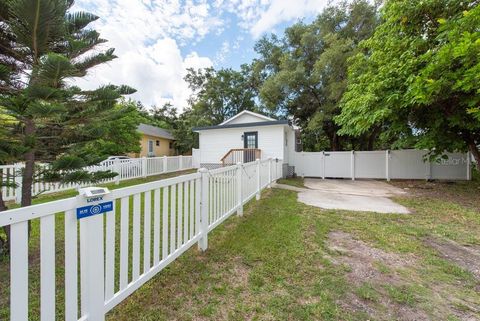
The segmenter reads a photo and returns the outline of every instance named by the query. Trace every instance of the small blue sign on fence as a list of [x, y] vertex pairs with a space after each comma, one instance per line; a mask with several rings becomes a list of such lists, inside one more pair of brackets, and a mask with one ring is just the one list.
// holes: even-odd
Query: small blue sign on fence
[[102, 203], [99, 204], [86, 206], [78, 208], [76, 213], [77, 215], [77, 219], [88, 217], [99, 214], [111, 211], [113, 210], [113, 203], [114, 202], [111, 201]]

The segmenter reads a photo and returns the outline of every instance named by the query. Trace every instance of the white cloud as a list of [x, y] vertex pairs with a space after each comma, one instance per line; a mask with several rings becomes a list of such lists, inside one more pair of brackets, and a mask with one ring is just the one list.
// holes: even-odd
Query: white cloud
[[286, 22], [320, 13], [322, 9], [326, 7], [332, 1], [328, 0], [215, 0], [214, 7], [236, 14], [240, 20], [239, 25], [243, 28], [248, 30], [254, 38], [257, 38], [266, 32], [271, 32], [274, 27], [282, 22]]
[[84, 88], [94, 88], [101, 84], [111, 83], [128, 85], [137, 89], [137, 93], [130, 97], [141, 101], [144, 105], [148, 107], [152, 105], [161, 105], [167, 102], [171, 102], [177, 109], [181, 110], [186, 106], [186, 102], [190, 94], [188, 86], [183, 79], [185, 77], [187, 68], [204, 68], [212, 66], [212, 61], [206, 57], [200, 57], [196, 52], [192, 52], [183, 59], [179, 48], [175, 40], [171, 38], [163, 38], [150, 46], [128, 51], [112, 62], [107, 65], [100, 66], [94, 70], [84, 79], [77, 83]]
[[[160, 105], [168, 101], [181, 110], [186, 105], [186, 101], [191, 92], [183, 79], [188, 67], [201, 68], [224, 64], [235, 52], [240, 57], [241, 43], [245, 34], [242, 30], [250, 33], [254, 39], [266, 32], [270, 32], [280, 23], [316, 14], [326, 6], [328, 0], [77, 0], [74, 9], [93, 12], [102, 18], [93, 25], [104, 38], [110, 41], [101, 48], [114, 47], [119, 58], [106, 65], [100, 66], [91, 71], [86, 79], [80, 80], [76, 83], [85, 88], [93, 88], [106, 83], [123, 84], [130, 85], [139, 91], [131, 97], [142, 101], [147, 107], [153, 104]], [[223, 42], [211, 57], [203, 57], [194, 51], [186, 52], [187, 45], [197, 44], [210, 34], [220, 35], [225, 29], [240, 27], [239, 34]], [[232, 26], [232, 19], [227, 13], [238, 16], [238, 26]]]
[[227, 57], [230, 53], [231, 49], [230, 48], [230, 42], [228, 41], [224, 41], [221, 46], [220, 50], [217, 53], [214, 60], [214, 64], [216, 65], [220, 65], [224, 63]]
[[130, 97], [142, 101], [147, 107], [154, 104], [160, 105], [168, 101], [173, 103], [179, 110], [183, 109], [190, 94], [190, 90], [183, 79], [186, 74], [186, 69], [190, 67], [199, 68], [205, 68], [214, 65], [209, 57], [201, 57], [195, 52], [190, 52], [183, 58], [180, 49], [182, 43], [201, 40], [207, 34], [222, 24], [221, 20], [209, 16], [210, 7], [206, 0], [196, 1], [187, 0], [182, 5], [176, 0], [151, 1], [145, 0], [79, 0], [74, 9], [79, 9], [94, 12], [102, 18], [93, 25], [108, 42], [102, 48], [115, 47], [118, 58], [108, 64], [99, 66], [91, 71], [85, 79], [78, 80], [77, 84], [84, 88], [95, 88], [106, 83], [123, 84], [136, 88], [138, 92]]
[[297, 19], [313, 13], [320, 13], [323, 8], [328, 4], [327, 0], [298, 0], [294, 1], [282, 0], [272, 0], [266, 10], [261, 13], [260, 17], [251, 28], [250, 30], [253, 36], [256, 37], [269, 30], [279, 23], [292, 20], [293, 19]]

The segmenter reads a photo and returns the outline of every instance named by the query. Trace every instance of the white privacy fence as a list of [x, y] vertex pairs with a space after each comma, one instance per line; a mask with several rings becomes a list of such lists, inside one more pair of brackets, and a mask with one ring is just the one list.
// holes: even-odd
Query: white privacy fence
[[434, 179], [467, 180], [471, 180], [471, 157], [469, 153], [446, 153], [447, 158], [439, 158], [433, 161], [426, 160], [427, 151], [421, 150], [393, 150], [389, 151], [354, 151], [332, 152], [309, 152], [295, 153], [292, 164], [295, 166], [295, 171], [299, 176], [330, 178], [359, 178], [382, 179]]
[[[111, 171], [119, 174], [115, 177], [102, 181], [102, 183], [114, 182], [118, 184], [120, 181], [137, 178], [190, 169], [194, 168], [192, 156], [177, 156], [169, 157], [165, 156], [164, 157], [138, 158], [107, 161], [103, 164], [86, 167], [85, 170], [90, 172], [103, 171]], [[24, 164], [19, 163], [12, 165], [0, 165], [0, 179], [4, 182], [15, 183], [16, 189], [12, 184], [2, 187], [2, 193], [4, 200], [15, 200], [20, 203], [21, 191], [21, 175]], [[47, 165], [38, 166], [35, 181], [32, 187], [32, 191], [33, 195], [53, 193], [85, 186], [90, 184], [67, 183], [63, 184], [43, 181], [41, 176], [42, 166], [49, 166]]]
[[[254, 196], [259, 197], [261, 190], [280, 177], [282, 172], [282, 162], [269, 159], [212, 170], [201, 169], [196, 173], [115, 190], [108, 194], [91, 198], [80, 196], [48, 203], [6, 211], [0, 213], [0, 227], [9, 226], [11, 234], [10, 255], [10, 315], [4, 317], [14, 321], [41, 320], [46, 321], [64, 318], [69, 321], [85, 320], [94, 321], [104, 321], [104, 315], [197, 242], [201, 250], [206, 250], [208, 245], [208, 233], [235, 212], [242, 216], [244, 204]], [[29, 280], [29, 269], [37, 269], [40, 264], [40, 292], [31, 293], [32, 282], [38, 285], [38, 280]], [[39, 228], [39, 244], [29, 240], [28, 223]], [[35, 295], [40, 295], [40, 315], [29, 315], [29, 309], [39, 298], [29, 301]], [[64, 279], [59, 280], [55, 270], [64, 269]], [[40, 261], [28, 259], [37, 254]], [[2, 280], [2, 286], [8, 286], [8, 281]], [[64, 300], [58, 295], [61, 290], [64, 294]]]

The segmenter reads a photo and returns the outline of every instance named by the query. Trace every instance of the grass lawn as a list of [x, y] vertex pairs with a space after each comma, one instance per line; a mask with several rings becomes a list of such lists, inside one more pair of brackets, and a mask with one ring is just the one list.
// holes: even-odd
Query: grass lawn
[[[480, 181], [453, 184], [413, 181], [391, 182], [409, 191], [408, 195], [395, 200], [412, 210], [413, 214], [406, 215], [382, 214], [318, 209], [296, 202], [296, 192], [277, 189], [265, 190], [260, 201], [252, 200], [247, 204], [243, 218], [234, 216], [209, 234], [209, 250], [204, 253], [191, 249], [111, 311], [106, 320], [385, 320], [480, 320]], [[34, 275], [38, 275], [38, 257], [32, 257], [36, 267], [31, 272], [33, 305], [31, 319], [37, 321], [39, 284]], [[8, 311], [6, 285], [0, 288], [0, 319], [5, 319]], [[0, 279], [3, 285], [8, 269], [6, 262], [0, 262]], [[280, 182], [298, 186], [302, 183], [298, 180]], [[60, 239], [57, 251], [61, 258], [63, 249]], [[61, 302], [63, 293], [59, 289], [57, 302]], [[61, 230], [63, 221], [60, 217], [56, 222]], [[63, 273], [61, 261], [56, 275]]]
[[442, 255], [441, 243], [480, 252], [480, 184], [476, 182], [448, 184], [417, 182], [393, 182], [409, 189], [409, 195], [395, 200], [414, 211], [411, 215], [402, 215], [326, 210], [310, 207], [296, 202], [296, 192], [274, 189], [263, 193], [261, 201], [252, 201], [247, 205], [244, 218], [233, 217], [209, 235], [209, 249], [205, 254], [192, 249], [109, 313], [107, 320], [387, 320], [480, 320], [480, 283], [473, 273]]
[[301, 177], [297, 177], [293, 178], [285, 179], [280, 179], [276, 182], [280, 184], [288, 185], [301, 188], [305, 188], [304, 183], [304, 179]]

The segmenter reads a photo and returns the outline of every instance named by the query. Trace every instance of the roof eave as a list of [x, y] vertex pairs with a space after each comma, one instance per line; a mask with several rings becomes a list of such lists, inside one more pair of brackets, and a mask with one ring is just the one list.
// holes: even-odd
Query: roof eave
[[221, 125], [202, 127], [198, 127], [191, 129], [195, 132], [203, 131], [205, 130], [226, 129], [233, 128], [252, 127], [265, 126], [284, 125], [288, 125], [290, 124], [289, 120], [274, 120], [276, 121], [255, 122], [249, 123], [245, 123], [226, 125]]

